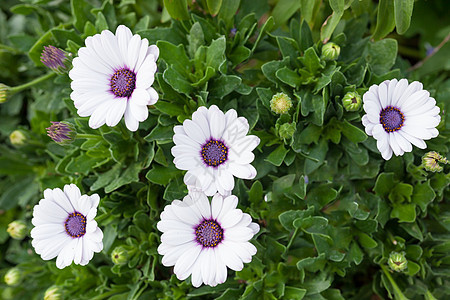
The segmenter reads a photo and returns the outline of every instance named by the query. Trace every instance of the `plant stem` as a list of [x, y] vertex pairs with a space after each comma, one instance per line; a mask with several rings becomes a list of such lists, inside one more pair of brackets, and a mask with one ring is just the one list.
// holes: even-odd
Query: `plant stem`
[[33, 80], [29, 82], [18, 86], [12, 87], [11, 87], [9, 91], [11, 95], [21, 91], [37, 84], [47, 80], [57, 75], [53, 72], [50, 73], [47, 73], [47, 74]]
[[85, 139], [92, 138], [97, 138], [97, 139], [101, 138], [100, 136], [92, 134], [77, 134], [77, 138], [87, 138]]
[[408, 69], [408, 71], [413, 71], [419, 68], [429, 59], [439, 51], [446, 43], [450, 41], [450, 32], [442, 41], [438, 46], [433, 49], [433, 51], [422, 60], [415, 64], [415, 65]]
[[298, 227], [297, 227], [294, 232], [289, 241], [288, 245], [287, 245], [284, 253], [285, 255], [288, 251], [294, 240], [298, 234], [298, 232], [300, 228]]
[[385, 265], [380, 265], [381, 268], [391, 284], [393, 288], [395, 297], [398, 300], [409, 300], [402, 292], [398, 286], [395, 281], [392, 277], [389, 271]]

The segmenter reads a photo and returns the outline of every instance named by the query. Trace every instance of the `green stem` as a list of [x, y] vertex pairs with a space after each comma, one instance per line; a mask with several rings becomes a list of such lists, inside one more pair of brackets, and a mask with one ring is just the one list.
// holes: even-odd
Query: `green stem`
[[296, 228], [294, 232], [289, 241], [288, 245], [286, 247], [284, 254], [286, 254], [291, 246], [294, 240], [298, 234], [298, 232], [300, 228]]
[[395, 281], [392, 277], [388, 269], [385, 265], [380, 265], [381, 268], [391, 284], [394, 290], [394, 294], [396, 299], [399, 300], [409, 300], [402, 292], [398, 286]]
[[15, 54], [21, 53], [20, 51], [12, 47], [2, 44], [0, 44], [0, 49], [2, 49], [6, 50]]
[[87, 139], [91, 138], [95, 138], [97, 139], [102, 138], [100, 136], [92, 134], [77, 134], [77, 138], [85, 138]]
[[47, 74], [33, 80], [29, 82], [15, 87], [11, 87], [9, 91], [11, 95], [21, 91], [35, 85], [47, 80], [57, 75], [53, 72]]

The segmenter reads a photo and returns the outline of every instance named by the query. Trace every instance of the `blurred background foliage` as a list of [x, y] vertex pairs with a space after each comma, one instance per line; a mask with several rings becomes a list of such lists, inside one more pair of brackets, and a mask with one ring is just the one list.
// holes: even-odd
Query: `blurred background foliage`
[[[143, 0], [100, 1], [70, 0], [1, 0], [0, 5], [0, 82], [9, 86], [20, 86], [49, 72], [38, 60], [43, 47], [50, 44], [76, 54], [86, 37], [124, 24], [159, 47], [161, 51], [155, 85], [161, 100], [150, 108], [150, 116], [135, 134], [127, 131], [123, 124], [92, 130], [87, 124], [87, 118], [78, 118], [70, 96], [70, 81], [67, 75], [58, 76], [9, 97], [0, 109], [0, 278], [16, 266], [15, 283], [0, 281], [0, 299], [42, 299], [47, 288], [57, 286], [64, 299], [358, 299], [446, 299], [450, 297], [449, 183], [448, 166], [441, 173], [427, 173], [421, 166], [421, 158], [426, 151], [418, 149], [387, 161], [382, 160], [373, 138], [367, 137], [360, 121], [363, 111], [346, 112], [341, 100], [348, 91], [363, 94], [369, 86], [395, 77], [421, 81], [441, 107], [440, 136], [427, 142], [428, 148], [448, 157], [449, 138], [450, 60], [450, 2], [446, 0], [299, 0], [201, 0], [197, 1], [177, 0], [151, 1]], [[254, 164], [259, 174], [254, 181], [237, 180], [233, 193], [240, 198], [239, 207], [258, 221], [262, 228], [254, 243], [259, 251], [240, 273], [229, 271], [227, 282], [216, 287], [193, 288], [188, 280], [181, 282], [163, 265], [156, 250], [160, 234], [155, 227], [164, 206], [186, 194], [182, 172], [174, 167], [171, 154], [173, 127], [192, 115], [198, 106], [216, 104], [223, 110], [235, 109], [248, 119], [252, 133], [261, 137]], [[104, 233], [104, 249], [85, 267], [72, 265], [63, 270], [56, 269], [54, 261], [44, 262], [35, 254], [29, 237], [12, 238], [7, 234], [8, 223], [22, 219], [31, 230], [32, 209], [46, 188], [62, 187], [69, 183], [76, 183], [85, 194], [98, 193], [102, 198], [96, 219]], [[55, 144], [45, 133], [50, 121], [71, 121], [83, 137], [66, 147]], [[279, 91], [288, 94], [295, 104], [288, 114], [280, 116], [270, 111], [270, 98]], [[401, 272], [391, 272], [387, 263], [392, 251], [404, 252], [408, 261], [407, 269]], [[330, 41], [341, 47], [338, 59], [326, 59], [321, 53], [323, 45]]]

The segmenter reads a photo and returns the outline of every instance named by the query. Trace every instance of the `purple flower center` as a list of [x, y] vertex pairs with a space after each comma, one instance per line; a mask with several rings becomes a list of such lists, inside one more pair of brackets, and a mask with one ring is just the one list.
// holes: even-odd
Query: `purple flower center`
[[132, 94], [135, 88], [136, 78], [136, 74], [132, 71], [126, 68], [123, 68], [116, 71], [112, 76], [110, 82], [112, 92], [115, 96], [120, 97], [125, 97], [129, 98]]
[[206, 165], [214, 167], [216, 167], [222, 164], [227, 160], [228, 154], [228, 149], [223, 142], [217, 140], [211, 139], [206, 143], [202, 146], [201, 153], [202, 158]]
[[386, 132], [394, 132], [400, 130], [400, 129], [403, 125], [405, 120], [405, 118], [403, 114], [398, 108], [390, 106], [385, 107], [380, 113], [380, 122]]
[[65, 227], [66, 233], [73, 238], [78, 238], [83, 236], [86, 232], [86, 217], [80, 213], [78, 212], [74, 212], [70, 214], [66, 220], [64, 225]]
[[196, 239], [198, 243], [205, 247], [216, 247], [223, 239], [223, 230], [219, 224], [214, 220], [205, 220], [201, 223], [195, 228]]

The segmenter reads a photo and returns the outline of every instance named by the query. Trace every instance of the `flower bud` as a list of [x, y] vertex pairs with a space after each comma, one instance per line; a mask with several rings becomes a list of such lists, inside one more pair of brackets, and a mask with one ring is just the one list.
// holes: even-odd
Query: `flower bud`
[[322, 58], [325, 60], [334, 60], [338, 58], [340, 53], [340, 47], [336, 44], [332, 42], [329, 42], [322, 47]]
[[287, 140], [291, 139], [294, 134], [296, 130], [296, 124], [294, 123], [285, 123], [280, 126], [278, 131], [280, 138], [284, 139], [282, 140]]
[[347, 92], [342, 101], [344, 107], [346, 111], [357, 111], [360, 109], [362, 101], [361, 100], [361, 96], [356, 92]]
[[68, 122], [55, 122], [51, 121], [52, 125], [50, 127], [46, 128], [47, 130], [48, 135], [52, 140], [61, 145], [66, 145], [72, 143], [75, 139], [77, 135], [74, 125]]
[[22, 240], [27, 234], [27, 228], [26, 223], [20, 220], [17, 220], [12, 222], [8, 225], [7, 231], [9, 234], [13, 239]]
[[405, 256], [405, 252], [399, 252], [401, 253], [395, 252], [391, 252], [388, 260], [388, 264], [389, 266], [393, 271], [400, 272], [406, 269], [407, 267], [407, 260]]
[[21, 281], [22, 280], [21, 275], [22, 275], [20, 269], [16, 267], [9, 269], [5, 275], [4, 278], [5, 283], [10, 286], [17, 286]]
[[61, 75], [68, 72], [71, 66], [71, 54], [64, 51], [51, 45], [45, 46], [40, 58], [41, 62], [56, 73]]
[[272, 111], [278, 114], [286, 114], [292, 106], [292, 102], [290, 98], [287, 94], [283, 93], [276, 93], [272, 98], [270, 102], [270, 107]]
[[113, 250], [111, 254], [111, 258], [114, 264], [118, 265], [122, 265], [127, 263], [128, 261], [128, 251], [122, 246], [118, 246]]
[[438, 153], [434, 151], [431, 151], [427, 153], [422, 157], [422, 166], [424, 167], [426, 171], [436, 172], [440, 172], [444, 169], [443, 168], [439, 163], [446, 164], [448, 163], [448, 160], [444, 157], [442, 156]]
[[10, 139], [11, 144], [12, 144], [15, 146], [22, 146], [26, 140], [27, 138], [25, 134], [22, 130], [16, 130], [12, 132], [9, 137]]
[[46, 291], [44, 295], [44, 300], [58, 300], [62, 299], [62, 293], [61, 289], [57, 286], [50, 286]]
[[4, 84], [0, 83], [0, 103], [3, 103], [7, 101], [8, 100], [9, 92], [10, 87]]

